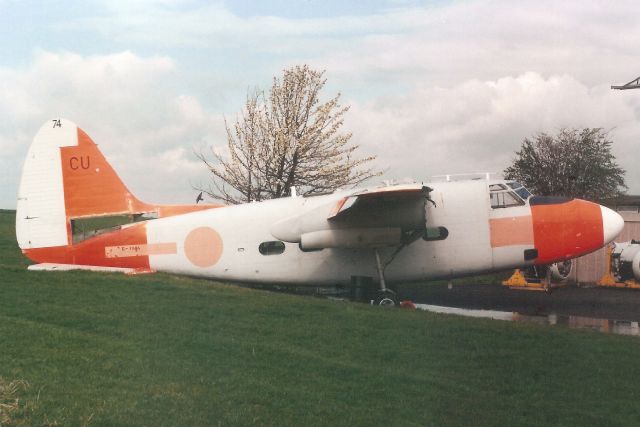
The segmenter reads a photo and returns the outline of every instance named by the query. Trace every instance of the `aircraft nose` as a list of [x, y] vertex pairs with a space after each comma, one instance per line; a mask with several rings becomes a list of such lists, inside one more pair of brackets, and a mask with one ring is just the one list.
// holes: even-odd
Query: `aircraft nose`
[[620, 234], [622, 230], [624, 225], [624, 221], [622, 217], [616, 212], [609, 208], [600, 205], [602, 218], [603, 236], [604, 244], [607, 244], [612, 241]]
[[573, 199], [558, 197], [547, 197], [538, 196], [530, 198], [532, 218], [534, 245], [538, 252], [537, 264], [545, 264], [577, 257], [595, 251], [613, 240], [622, 230], [624, 223], [622, 217], [614, 211], [599, 204], [579, 199]]

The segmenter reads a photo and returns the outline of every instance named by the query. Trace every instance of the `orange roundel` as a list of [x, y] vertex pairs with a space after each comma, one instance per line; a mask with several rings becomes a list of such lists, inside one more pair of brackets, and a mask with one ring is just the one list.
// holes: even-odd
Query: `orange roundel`
[[204, 268], [214, 266], [221, 257], [223, 249], [223, 242], [219, 234], [213, 229], [209, 227], [199, 227], [189, 232], [185, 239], [184, 246], [185, 253], [190, 262], [195, 266]]
[[537, 264], [544, 264], [581, 256], [600, 248], [603, 244], [603, 223], [600, 205], [578, 199], [575, 199], [561, 203], [533, 205], [531, 207], [534, 235], [534, 245], [538, 252]]

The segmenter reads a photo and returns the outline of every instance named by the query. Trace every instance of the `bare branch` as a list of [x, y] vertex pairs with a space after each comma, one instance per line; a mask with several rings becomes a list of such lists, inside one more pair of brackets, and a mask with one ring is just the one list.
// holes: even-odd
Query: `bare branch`
[[228, 154], [223, 156], [212, 150], [213, 160], [209, 161], [203, 153], [197, 153], [198, 157], [212, 173], [212, 182], [207, 189], [201, 189], [212, 197], [230, 203], [237, 203], [282, 197], [290, 194], [292, 186], [296, 186], [300, 194], [310, 194], [329, 191], [359, 184], [372, 177], [381, 175], [380, 171], [364, 167], [376, 158], [372, 157], [357, 159], [351, 158], [358, 146], [349, 144], [352, 134], [339, 131], [349, 107], [340, 105], [340, 93], [326, 102], [320, 102], [320, 93], [326, 83], [325, 72], [311, 69], [305, 64], [284, 70], [281, 78], [274, 77], [268, 96], [258, 89], [249, 92], [244, 107], [232, 125], [225, 121]]

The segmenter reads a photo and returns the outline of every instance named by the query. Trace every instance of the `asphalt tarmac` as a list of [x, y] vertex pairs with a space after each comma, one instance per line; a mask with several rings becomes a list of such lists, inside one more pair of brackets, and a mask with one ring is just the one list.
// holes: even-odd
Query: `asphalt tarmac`
[[536, 316], [555, 314], [565, 316], [580, 316], [603, 319], [630, 321], [640, 321], [640, 289], [625, 289], [567, 286], [555, 289], [549, 292], [512, 289], [496, 284], [470, 284], [458, 285], [454, 284], [450, 290], [447, 284], [430, 284], [402, 285], [398, 290], [399, 300], [410, 300], [417, 303], [460, 308], [504, 311]]

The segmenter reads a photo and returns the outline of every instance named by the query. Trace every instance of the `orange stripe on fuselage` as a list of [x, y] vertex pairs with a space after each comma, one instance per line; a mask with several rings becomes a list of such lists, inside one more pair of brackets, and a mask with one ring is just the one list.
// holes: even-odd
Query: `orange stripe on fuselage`
[[533, 226], [531, 216], [519, 216], [515, 217], [510, 217], [490, 219], [489, 223], [490, 227], [491, 248], [515, 245], [533, 245], [534, 241]]
[[575, 199], [564, 203], [531, 206], [534, 234], [534, 245], [538, 252], [537, 264], [543, 264], [581, 256], [602, 247], [604, 239], [601, 209], [599, 205], [579, 199]]
[[146, 223], [141, 223], [132, 226], [93, 237], [74, 245], [26, 249], [22, 252], [32, 260], [39, 263], [45, 262], [52, 263], [117, 267], [134, 268], [149, 268], [149, 259], [147, 255], [132, 257], [107, 257], [104, 249], [108, 247], [134, 245], [147, 246]]

